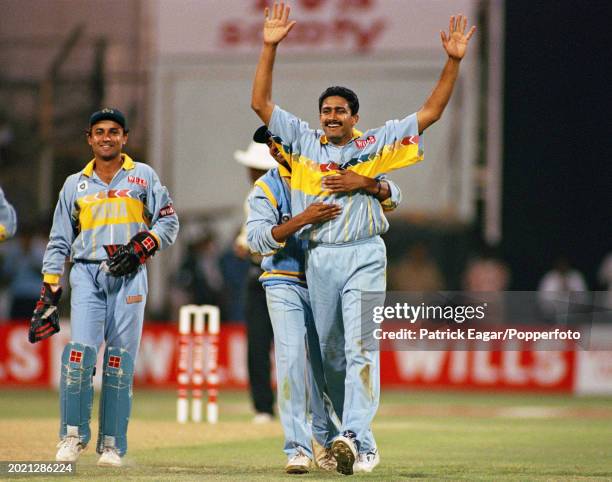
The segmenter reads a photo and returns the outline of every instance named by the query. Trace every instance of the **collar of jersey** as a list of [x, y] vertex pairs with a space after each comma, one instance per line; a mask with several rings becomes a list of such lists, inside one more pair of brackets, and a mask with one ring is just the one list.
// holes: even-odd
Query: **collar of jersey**
[[[353, 131], [352, 140], [356, 139], [362, 136], [363, 134], [362, 132], [356, 129], [353, 129]], [[329, 143], [328, 142], [327, 137], [323, 134], [320, 138], [320, 143], [324, 145]]]
[[[128, 154], [122, 154], [123, 162], [122, 169], [126, 170], [131, 170], [135, 168], [135, 163]], [[88, 177], [92, 176], [94, 168], [94, 163], [95, 159], [92, 159], [86, 166], [83, 170], [82, 174]]]
[[292, 177], [291, 176], [291, 171], [281, 164], [280, 163], [277, 167], [279, 173], [281, 177], [288, 178]]

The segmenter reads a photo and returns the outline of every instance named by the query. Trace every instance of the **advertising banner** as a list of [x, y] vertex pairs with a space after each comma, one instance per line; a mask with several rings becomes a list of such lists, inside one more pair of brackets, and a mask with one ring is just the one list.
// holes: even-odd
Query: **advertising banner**
[[[451, 389], [553, 392], [562, 393], [612, 393], [612, 369], [610, 352], [562, 351], [522, 349], [514, 343], [505, 348], [502, 341], [498, 351], [461, 351], [449, 345], [447, 350], [394, 350], [381, 351], [381, 383], [383, 388]], [[27, 326], [22, 323], [0, 324], [0, 388], [37, 387], [56, 387], [59, 379], [61, 352], [69, 337], [69, 325], [64, 324], [59, 334], [34, 345], [27, 342]], [[136, 367], [135, 386], [151, 388], [176, 388], [178, 345], [178, 334], [174, 324], [145, 324]], [[219, 342], [219, 375], [221, 388], [246, 388], [248, 381], [246, 364], [247, 348], [245, 327], [241, 324], [222, 324]], [[99, 372], [94, 383], [99, 386]], [[599, 328], [600, 334], [606, 328]]]

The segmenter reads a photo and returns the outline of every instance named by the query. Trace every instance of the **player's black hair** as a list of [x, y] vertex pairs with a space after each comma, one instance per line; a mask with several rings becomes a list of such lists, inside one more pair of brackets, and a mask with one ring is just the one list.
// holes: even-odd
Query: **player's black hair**
[[359, 110], [359, 101], [357, 95], [352, 90], [345, 87], [339, 86], [331, 86], [326, 89], [319, 97], [319, 112], [321, 112], [322, 105], [324, 100], [328, 97], [333, 96], [338, 96], [343, 98], [347, 101], [352, 115], [356, 115]]

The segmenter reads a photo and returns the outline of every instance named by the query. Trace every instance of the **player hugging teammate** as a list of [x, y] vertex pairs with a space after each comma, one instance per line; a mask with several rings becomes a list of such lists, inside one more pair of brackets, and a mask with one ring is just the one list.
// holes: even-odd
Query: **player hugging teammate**
[[388, 223], [374, 193], [366, 189], [351, 190], [339, 187], [352, 184], [349, 177], [353, 174], [376, 178], [390, 171], [408, 166], [423, 159], [422, 132], [439, 119], [450, 98], [459, 70], [459, 66], [475, 28], [466, 31], [467, 21], [464, 16], [451, 17], [448, 34], [441, 32], [441, 40], [448, 57], [438, 83], [420, 110], [400, 120], [387, 121], [384, 126], [361, 133], [355, 129], [359, 119], [359, 101], [354, 92], [344, 87], [329, 87], [319, 98], [320, 130], [311, 129], [308, 124], [272, 102], [272, 78], [277, 47], [297, 22], [289, 20], [289, 7], [282, 2], [266, 9], [263, 30], [263, 46], [253, 83], [252, 108], [268, 128], [271, 137], [291, 173], [289, 185], [292, 217], [296, 218], [309, 210], [314, 203], [326, 202], [342, 207], [339, 214], [325, 222], [303, 226], [296, 232], [302, 241], [307, 241], [305, 271], [310, 304], [320, 345], [324, 383], [341, 424], [340, 433], [324, 446], [331, 451], [340, 473], [350, 475], [355, 470], [371, 472], [381, 459], [370, 427], [378, 407], [380, 387], [379, 351], [363, 342], [361, 328], [361, 293], [370, 291], [373, 305], [384, 305], [386, 249], [380, 235], [387, 231]]

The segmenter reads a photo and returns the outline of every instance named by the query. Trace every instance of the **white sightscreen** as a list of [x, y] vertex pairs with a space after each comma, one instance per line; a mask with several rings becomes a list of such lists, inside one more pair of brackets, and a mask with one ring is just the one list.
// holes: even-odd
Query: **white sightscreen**
[[[238, 149], [245, 149], [255, 128], [262, 124], [249, 108], [252, 77], [254, 69], [253, 62], [210, 62], [205, 66], [191, 66], [160, 73], [161, 94], [164, 98], [162, 114], [156, 117], [163, 120], [158, 137], [162, 145], [165, 178], [169, 180], [178, 210], [226, 213], [233, 208], [240, 209], [247, 189], [245, 168], [234, 161], [233, 152]], [[357, 127], [363, 129], [379, 126], [390, 118], [400, 118], [419, 109], [437, 79], [443, 59], [438, 57], [429, 61], [408, 62], [367, 60], [318, 61], [285, 59], [280, 55], [274, 85], [274, 99], [277, 104], [317, 126], [317, 98], [328, 85], [345, 85], [355, 90], [360, 99], [360, 122]], [[471, 167], [475, 156], [474, 112], [475, 94], [469, 92], [467, 78], [471, 72], [467, 71], [457, 85], [455, 94], [442, 119], [425, 133], [425, 161], [415, 166], [395, 172], [391, 175], [404, 192], [404, 201], [399, 210], [433, 214], [453, 212], [466, 221], [472, 214]]]

